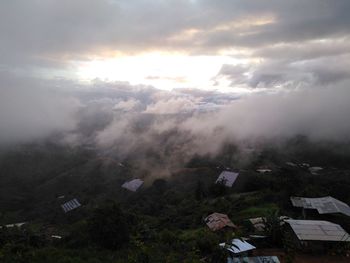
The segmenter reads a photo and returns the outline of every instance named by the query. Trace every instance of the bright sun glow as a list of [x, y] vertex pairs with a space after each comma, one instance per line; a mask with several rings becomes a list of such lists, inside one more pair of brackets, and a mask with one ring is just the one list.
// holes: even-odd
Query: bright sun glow
[[237, 64], [243, 62], [229, 56], [191, 56], [179, 54], [163, 53], [149, 53], [135, 56], [119, 56], [114, 58], [100, 59], [84, 62], [78, 62], [78, 78], [84, 81], [90, 81], [94, 79], [99, 79], [109, 81], [127, 81], [132, 84], [141, 84], [151, 85], [157, 88], [169, 90], [174, 88], [189, 87], [195, 87], [205, 89], [210, 88], [213, 84], [212, 78], [216, 76], [223, 64]]

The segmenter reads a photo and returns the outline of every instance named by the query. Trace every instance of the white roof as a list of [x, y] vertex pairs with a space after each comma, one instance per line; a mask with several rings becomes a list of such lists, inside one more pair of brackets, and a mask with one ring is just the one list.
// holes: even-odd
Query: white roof
[[77, 199], [75, 198], [71, 200], [61, 205], [61, 206], [65, 213], [66, 213], [77, 208], [81, 206], [81, 205]]
[[285, 220], [291, 227], [298, 238], [300, 240], [326, 241], [350, 241], [350, 237], [348, 233], [339, 225], [326, 221], [304, 220]]
[[[18, 228], [27, 223], [25, 222], [21, 222], [19, 223], [8, 224], [4, 226], [7, 228], [18, 227]], [[0, 230], [2, 227], [3, 226], [0, 226]]]
[[216, 183], [223, 182], [224, 182], [225, 186], [229, 187], [233, 187], [232, 186], [236, 180], [239, 174], [239, 173], [232, 172], [228, 171], [223, 171], [219, 176], [216, 181]]
[[133, 179], [133, 180], [125, 182], [122, 186], [122, 187], [131, 191], [136, 192], [138, 189], [143, 183], [144, 182], [140, 179]]
[[350, 216], [350, 208], [347, 204], [329, 196], [326, 197], [316, 198], [292, 197], [290, 198], [293, 205], [293, 206], [298, 207], [302, 207], [308, 209], [317, 209], [318, 213], [322, 214], [333, 213], [341, 213]]
[[310, 167], [309, 169], [310, 173], [314, 174], [312, 175], [317, 175], [319, 171], [323, 170], [323, 168], [321, 167]]
[[286, 164], [290, 166], [295, 167], [298, 165], [292, 162], [286, 162]]
[[280, 263], [280, 262], [277, 256], [259, 256], [257, 257], [238, 257], [230, 258], [232, 257], [227, 258], [227, 263]]
[[273, 171], [270, 169], [264, 168], [259, 169], [255, 170], [260, 173], [268, 173]]
[[247, 251], [257, 248], [247, 242], [239, 239], [233, 239], [232, 241], [232, 245], [228, 245], [224, 243], [222, 243], [218, 244], [222, 247], [224, 247], [228, 250], [235, 254], [241, 253]]

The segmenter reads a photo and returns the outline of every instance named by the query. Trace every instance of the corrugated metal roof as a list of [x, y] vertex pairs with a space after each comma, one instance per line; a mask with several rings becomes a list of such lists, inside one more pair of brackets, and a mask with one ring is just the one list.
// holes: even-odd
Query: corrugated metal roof
[[269, 173], [273, 171], [270, 169], [265, 168], [262, 168], [255, 170], [260, 173]]
[[[6, 228], [18, 227], [19, 228], [26, 224], [26, 222], [19, 222], [21, 223], [17, 223], [9, 224], [5, 225]], [[3, 226], [0, 226], [0, 230], [2, 227]]]
[[310, 167], [309, 170], [311, 174], [316, 175], [322, 170], [324, 169], [321, 167]]
[[65, 213], [66, 213], [81, 206], [81, 205], [77, 199], [75, 198], [71, 200], [61, 205], [61, 206]]
[[252, 245], [245, 241], [238, 239], [233, 239], [232, 241], [232, 245], [229, 245], [224, 243], [218, 244], [222, 247], [224, 247], [231, 252], [235, 254], [241, 253], [247, 251], [255, 249], [256, 247]]
[[285, 220], [291, 227], [299, 240], [327, 241], [340, 241], [344, 242], [345, 241], [349, 242], [350, 238], [349, 234], [339, 225], [326, 221], [304, 220]]
[[293, 206], [298, 207], [302, 207], [308, 209], [317, 209], [317, 210], [320, 214], [335, 213], [341, 213], [350, 216], [350, 208], [347, 204], [329, 196], [326, 197], [316, 198], [292, 197], [290, 198], [293, 205]]
[[131, 191], [136, 192], [138, 189], [143, 183], [144, 182], [140, 179], [133, 179], [133, 180], [125, 182], [122, 186], [122, 187]]
[[[253, 226], [257, 231], [263, 231], [265, 230], [265, 226], [266, 218], [264, 217], [259, 217], [255, 218], [252, 218], [248, 219]], [[285, 216], [281, 216], [279, 217], [280, 221], [281, 226], [282, 225], [284, 224], [284, 220], [289, 219], [291, 218], [286, 216]]]
[[224, 182], [225, 186], [229, 187], [233, 187], [232, 186], [236, 180], [239, 174], [239, 173], [227, 171], [223, 171], [219, 176], [216, 181], [216, 183], [223, 182]]
[[280, 262], [277, 256], [259, 256], [257, 257], [247, 257], [233, 258], [229, 257], [227, 260], [227, 263], [280, 263]]
[[221, 229], [227, 226], [232, 227], [236, 227], [229, 218], [226, 214], [217, 213], [213, 213], [206, 217], [204, 220], [207, 225], [211, 230], [216, 231]]
[[260, 217], [256, 218], [252, 218], [248, 219], [257, 231], [264, 231], [265, 229], [265, 222], [263, 217]]

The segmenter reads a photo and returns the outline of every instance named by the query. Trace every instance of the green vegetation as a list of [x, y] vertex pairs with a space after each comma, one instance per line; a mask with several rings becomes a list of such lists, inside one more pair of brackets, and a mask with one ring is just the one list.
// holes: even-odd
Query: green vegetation
[[[275, 247], [284, 248], [291, 261], [295, 252], [291, 239], [281, 226], [279, 216], [286, 215], [295, 218], [301, 218], [300, 210], [292, 208], [289, 199], [291, 195], [323, 196], [330, 195], [350, 204], [350, 184], [348, 152], [344, 148], [338, 153], [333, 149], [324, 156], [318, 159], [319, 154], [326, 154], [322, 145], [315, 145], [300, 139], [291, 142], [284, 148], [268, 148], [250, 157], [249, 161], [239, 162], [239, 151], [234, 147], [227, 147], [216, 158], [196, 156], [182, 169], [168, 177], [158, 178], [154, 175], [145, 178], [145, 184], [135, 194], [119, 187], [126, 180], [142, 175], [142, 170], [132, 163], [131, 157], [121, 166], [116, 162], [97, 157], [95, 153], [81, 149], [72, 149], [53, 145], [29, 146], [0, 154], [0, 225], [18, 222], [28, 222], [21, 228], [0, 228], [0, 262], [43, 262], [48, 263], [89, 262], [93, 263], [104, 262], [225, 262], [227, 254], [217, 244], [230, 240], [233, 236], [242, 237], [251, 234], [262, 234], [268, 237], [259, 247]], [[212, 212], [226, 213], [239, 228], [235, 230], [211, 232], [202, 220]], [[234, 167], [240, 170], [240, 175], [232, 188], [227, 188], [214, 182], [224, 167]], [[318, 175], [311, 175], [306, 168], [287, 166], [286, 161], [298, 163], [307, 162], [313, 165], [325, 167], [324, 171]], [[64, 201], [76, 198], [83, 204], [77, 209], [64, 214], [60, 206]], [[328, 215], [321, 218], [340, 224], [348, 231], [350, 230], [349, 220], [341, 215]], [[256, 232], [247, 219], [252, 217], [264, 217], [266, 226], [263, 232]], [[272, 173], [260, 174], [255, 172], [258, 166], [267, 165], [273, 169]], [[54, 234], [63, 238], [53, 238]]]

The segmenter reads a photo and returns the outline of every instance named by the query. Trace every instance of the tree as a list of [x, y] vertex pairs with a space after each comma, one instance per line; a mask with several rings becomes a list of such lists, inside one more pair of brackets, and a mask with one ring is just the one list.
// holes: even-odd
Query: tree
[[200, 201], [201, 200], [205, 197], [205, 194], [202, 183], [200, 180], [197, 183], [197, 185], [195, 191], [195, 196], [196, 200]]
[[88, 225], [89, 233], [92, 240], [97, 244], [105, 248], [112, 249], [117, 249], [121, 247], [129, 241], [129, 228], [126, 217], [122, 212], [119, 206], [115, 202], [111, 202], [106, 205], [102, 207], [95, 210], [92, 216], [89, 220]]
[[222, 179], [224, 180], [219, 181], [214, 184], [211, 185], [209, 189], [210, 192], [212, 196], [217, 197], [225, 195], [227, 192], [227, 188], [225, 184], [226, 183], [226, 179]]
[[281, 225], [282, 221], [279, 215], [279, 211], [277, 210], [275, 211], [270, 211], [270, 212], [264, 219], [263, 217], [264, 225], [264, 230], [267, 235], [271, 240], [272, 244], [277, 245], [281, 245], [282, 239], [282, 229]]

